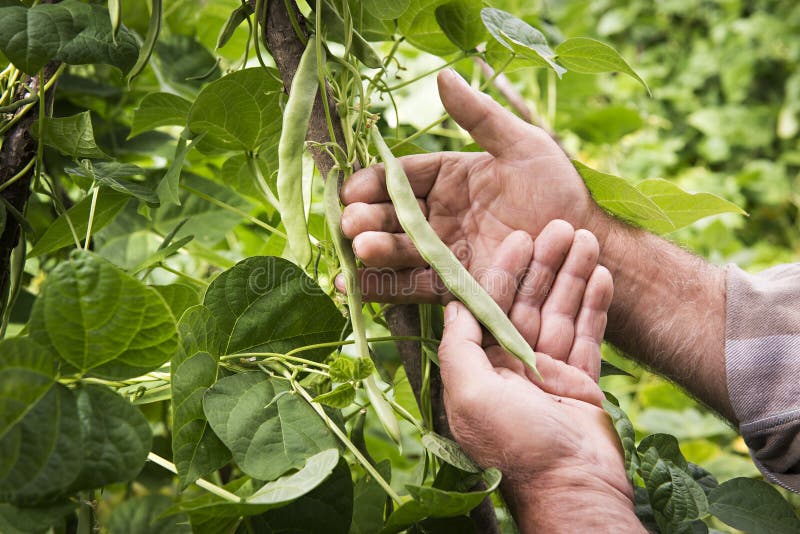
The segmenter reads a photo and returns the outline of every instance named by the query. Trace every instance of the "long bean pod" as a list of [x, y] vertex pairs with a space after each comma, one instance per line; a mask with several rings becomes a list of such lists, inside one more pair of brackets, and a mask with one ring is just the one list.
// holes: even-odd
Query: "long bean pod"
[[448, 247], [444, 244], [429, 224], [420, 208], [408, 179], [400, 163], [393, 155], [378, 131], [377, 127], [372, 127], [372, 136], [380, 157], [385, 166], [386, 184], [388, 192], [402, 227], [426, 262], [437, 272], [445, 285], [452, 294], [467, 306], [479, 321], [491, 332], [502, 347], [517, 357], [537, 373], [535, 352], [514, 326], [508, 317], [491, 297], [470, 274]]
[[[338, 171], [332, 170], [326, 181], [324, 193], [324, 199], [325, 217], [334, 247], [336, 253], [339, 258], [342, 273], [345, 279], [348, 304], [357, 355], [362, 358], [370, 358], [362, 309], [362, 300], [355, 257], [351, 248], [341, 233], [341, 222], [342, 210], [339, 202], [338, 181]], [[384, 428], [392, 439], [400, 444], [400, 432], [398, 420], [389, 404], [383, 396], [373, 376], [369, 376], [363, 381], [368, 398]]]
[[302, 156], [313, 106], [319, 87], [317, 72], [317, 50], [313, 35], [308, 42], [292, 81], [289, 96], [283, 116], [282, 127], [278, 150], [278, 160], [279, 164], [277, 181], [278, 197], [282, 220], [286, 229], [290, 251], [300, 266], [305, 267], [311, 262], [312, 251], [305, 214], [302, 184]]

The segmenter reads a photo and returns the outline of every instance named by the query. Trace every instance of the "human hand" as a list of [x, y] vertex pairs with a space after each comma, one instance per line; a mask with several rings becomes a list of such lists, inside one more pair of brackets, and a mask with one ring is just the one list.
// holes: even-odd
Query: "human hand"
[[452, 301], [445, 310], [445, 328], [439, 352], [446, 410], [452, 432], [465, 451], [482, 467], [496, 467], [504, 473], [503, 492], [522, 530], [562, 531], [605, 530], [638, 532], [642, 527], [633, 513], [632, 488], [626, 474], [618, 436], [602, 406], [603, 395], [596, 382], [599, 374], [600, 348], [614, 286], [607, 269], [597, 265], [598, 243], [592, 234], [584, 230], [574, 231], [566, 221], [555, 221], [546, 226], [534, 243], [523, 232], [512, 233], [497, 250], [490, 284], [482, 282], [537, 352], [537, 366], [544, 379], [540, 381], [530, 369], [483, 335], [479, 324], [462, 303]]
[[[496, 248], [512, 231], [521, 230], [536, 237], [550, 219], [565, 219], [577, 228], [592, 228], [605, 219], [601, 209], [593, 202], [580, 176], [559, 146], [542, 130], [524, 122], [485, 95], [469, 87], [455, 71], [445, 69], [438, 77], [440, 97], [448, 112], [488, 152], [480, 153], [445, 152], [399, 158], [423, 209], [435, 231], [473, 274], [489, 268]], [[449, 298], [439, 285], [435, 272], [429, 269], [413, 269], [427, 265], [400, 226], [386, 190], [383, 167], [379, 165], [357, 172], [343, 185], [341, 197], [345, 206], [342, 221], [342, 232], [352, 241], [355, 253], [369, 268], [362, 276], [362, 291], [367, 299], [383, 301], [443, 302]], [[389, 268], [397, 272], [381, 272], [376, 276], [375, 269]]]

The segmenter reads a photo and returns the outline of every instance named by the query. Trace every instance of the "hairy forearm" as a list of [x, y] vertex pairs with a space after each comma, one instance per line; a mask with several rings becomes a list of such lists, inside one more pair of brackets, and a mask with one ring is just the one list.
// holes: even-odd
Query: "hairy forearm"
[[644, 231], [633, 228], [604, 214], [598, 218], [594, 229], [601, 243], [601, 263], [611, 271], [615, 282], [615, 294], [608, 316], [607, 339], [635, 359], [674, 380], [698, 398], [735, 423], [727, 392], [724, 351], [725, 329], [725, 274], [723, 270], [665, 240]]

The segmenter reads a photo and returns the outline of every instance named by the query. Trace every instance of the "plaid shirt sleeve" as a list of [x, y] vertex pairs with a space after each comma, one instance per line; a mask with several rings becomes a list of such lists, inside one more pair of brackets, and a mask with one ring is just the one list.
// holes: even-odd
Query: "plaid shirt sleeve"
[[751, 276], [732, 264], [727, 267], [726, 341], [725, 347], [727, 382], [731, 403], [740, 424], [739, 430], [749, 448], [754, 462], [768, 480], [793, 491], [800, 492], [800, 264], [789, 264], [775, 267]]

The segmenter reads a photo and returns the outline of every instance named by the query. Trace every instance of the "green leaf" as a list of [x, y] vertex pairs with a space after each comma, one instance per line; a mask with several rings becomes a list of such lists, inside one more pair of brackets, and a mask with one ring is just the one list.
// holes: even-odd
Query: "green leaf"
[[135, 39], [127, 28], [120, 26], [115, 42], [108, 12], [104, 5], [88, 4], [75, 0], [65, 0], [56, 4], [38, 4], [28, 9], [20, 3], [10, 2], [0, 6], [0, 50], [19, 68], [28, 74], [35, 75], [49, 60], [58, 60], [71, 65], [102, 63], [116, 66], [124, 72], [128, 71], [135, 62], [138, 50]]
[[255, 10], [255, 6], [248, 3], [245, 3], [233, 10], [219, 34], [216, 45], [216, 49], [222, 48], [229, 42], [235, 31]]
[[595, 201], [604, 209], [619, 217], [644, 227], [657, 223], [664, 224], [671, 224], [669, 217], [650, 199], [623, 179], [615, 176], [594, 170], [573, 159], [574, 165], [584, 180]]
[[[380, 531], [384, 523], [384, 511], [386, 504], [386, 494], [378, 481], [367, 473], [356, 481], [354, 492], [353, 512], [351, 534], [372, 534]], [[385, 480], [390, 481], [391, 469], [391, 464], [389, 460], [384, 460], [374, 465], [377, 471]]]
[[80, 431], [83, 437], [83, 461], [80, 473], [71, 486], [71, 491], [98, 488], [114, 482], [132, 481], [138, 474], [146, 461], [152, 442], [152, 436], [149, 424], [141, 412], [124, 399], [104, 386], [88, 384], [77, 389], [75, 395], [80, 423]]
[[670, 219], [671, 227], [662, 222], [656, 221], [643, 225], [646, 229], [658, 233], [667, 233], [687, 226], [703, 218], [723, 213], [735, 213], [747, 216], [746, 212], [733, 203], [711, 193], [688, 193], [672, 182], [659, 179], [651, 179], [638, 183], [636, 188], [658, 206]]
[[318, 403], [335, 408], [345, 408], [354, 402], [356, 395], [356, 391], [351, 383], [346, 383], [338, 386], [334, 389], [330, 391], [317, 396], [313, 400]]
[[267, 483], [247, 498], [246, 502], [254, 504], [280, 504], [292, 501], [311, 491], [328, 478], [339, 461], [339, 450], [334, 448], [325, 450], [310, 456], [303, 467], [294, 474], [284, 476], [274, 481]]
[[253, 152], [267, 142], [277, 142], [280, 133], [282, 112], [279, 103], [283, 88], [280, 82], [260, 67], [238, 70], [205, 86], [196, 99], [189, 112], [188, 127], [195, 134], [208, 133], [206, 141], [226, 150], [242, 150]]
[[[314, 281], [292, 262], [281, 258], [257, 256], [243, 260], [217, 277], [209, 286], [205, 296], [204, 303], [215, 317], [226, 338], [223, 350], [227, 354], [242, 352], [270, 352], [285, 353], [290, 350], [314, 344], [338, 341], [346, 322], [333, 302]], [[302, 352], [303, 357], [318, 360], [330, 353], [330, 347]]]
[[644, 124], [640, 114], [637, 110], [621, 105], [612, 105], [578, 114], [569, 124], [570, 129], [584, 139], [597, 144], [612, 144], [617, 142], [625, 136], [641, 128]]
[[786, 534], [800, 532], [800, 520], [789, 502], [787, 502], [775, 488], [763, 481], [747, 478], [736, 478], [723, 483], [709, 493], [709, 512], [730, 526], [751, 534]]
[[[182, 318], [182, 316], [187, 309], [200, 303], [200, 296], [196, 289], [183, 283], [174, 283], [174, 284], [150, 286], [160, 294], [172, 312], [173, 316], [177, 318]], [[180, 333], [180, 322], [178, 328]]]
[[144, 169], [132, 164], [123, 163], [116, 161], [94, 163], [88, 160], [84, 160], [79, 167], [69, 167], [64, 169], [66, 173], [89, 178], [116, 191], [122, 192], [151, 204], [157, 204], [159, 200], [155, 192], [149, 187], [139, 182], [123, 179], [127, 177], [145, 174]]
[[173, 415], [173, 431], [172, 438], [173, 460], [177, 467], [181, 489], [203, 476], [223, 466], [230, 458], [230, 453], [211, 429], [203, 411], [203, 394], [216, 382], [218, 374], [217, 362], [223, 346], [223, 337], [218, 328], [214, 317], [206, 307], [198, 305], [186, 310], [177, 326], [182, 341], [170, 365]]
[[337, 448], [337, 442], [326, 425], [310, 405], [297, 395], [291, 394], [287, 382], [276, 379], [271, 379], [259, 371], [238, 374], [221, 379], [208, 389], [204, 396], [203, 403], [204, 412], [215, 433], [231, 451], [236, 462], [243, 472], [259, 480], [273, 480], [293, 468], [301, 468], [309, 455], [331, 448]]
[[408, 8], [411, 3], [411, 0], [370, 0], [370, 1], [363, 3], [368, 13], [380, 20], [393, 20], [399, 18]]
[[49, 528], [61, 522], [67, 514], [72, 514], [76, 506], [74, 502], [67, 501], [45, 506], [23, 508], [6, 503], [0, 503], [0, 532], [7, 534], [42, 534], [53, 531]]
[[166, 259], [175, 254], [193, 240], [194, 236], [189, 235], [175, 241], [163, 248], [160, 248], [141, 263], [131, 269], [131, 274], [136, 274], [151, 267], [158, 265], [165, 261]]
[[500, 471], [492, 468], [483, 473], [483, 479], [487, 486], [485, 490], [468, 492], [445, 491], [437, 488], [408, 485], [407, 488], [414, 500], [406, 502], [397, 508], [388, 519], [382, 533], [387, 534], [399, 532], [407, 527], [428, 517], [440, 518], [464, 515], [477, 506], [485, 498], [498, 488], [502, 477]]
[[442, 460], [463, 471], [470, 473], [480, 473], [481, 469], [472, 461], [455, 441], [448, 439], [433, 432], [428, 432], [422, 436], [422, 444], [427, 450]]
[[159, 199], [162, 204], [173, 204], [179, 206], [181, 205], [179, 190], [179, 185], [181, 176], [181, 172], [188, 152], [200, 142], [205, 135], [205, 132], [195, 136], [191, 143], [187, 143], [192, 134], [188, 129], [184, 129], [179, 138], [173, 159], [167, 171], [159, 183], [156, 190]]
[[147, 33], [141, 48], [136, 62], [126, 78], [129, 88], [132, 80], [142, 72], [147, 65], [154, 49], [161, 29], [163, 8], [162, 5], [162, 0], [151, 0], [150, 3], [151, 10]]
[[93, 253], [75, 250], [68, 260], [59, 264], [47, 277], [31, 313], [30, 328], [32, 337], [46, 348], [52, 350], [81, 373], [92, 371], [95, 375], [115, 379], [121, 379], [138, 376], [159, 367], [171, 357], [177, 345], [177, 336], [174, 318], [158, 292], [148, 287]]
[[[79, 238], [82, 239], [86, 234], [91, 206], [91, 197], [87, 196], [54, 221], [30, 250], [27, 257], [34, 257], [49, 253], [74, 244], [74, 240], [70, 229], [68, 220], [71, 222]], [[110, 223], [130, 199], [129, 195], [117, 191], [101, 190], [98, 194], [92, 227], [95, 233]]]
[[481, 12], [481, 17], [486, 28], [496, 41], [512, 52], [516, 56], [537, 61], [542, 61], [560, 77], [567, 71], [556, 62], [556, 53], [550, 48], [544, 35], [524, 21], [509, 13], [495, 8], [484, 8]]
[[448, 0], [411, 0], [408, 7], [398, 19], [398, 28], [409, 43], [422, 50], [440, 56], [445, 56], [457, 52], [458, 48], [445, 36], [437, 21], [436, 14], [436, 8]]
[[593, 39], [581, 37], [567, 39], [555, 48], [559, 61], [568, 69], [576, 72], [590, 74], [610, 72], [621, 72], [627, 74], [641, 83], [650, 94], [649, 88], [644, 80], [638, 75], [615, 49], [604, 43]]
[[683, 528], [688, 524], [706, 515], [708, 508], [708, 501], [703, 489], [688, 472], [688, 466], [678, 447], [677, 440], [672, 436], [664, 434], [656, 434], [645, 438], [639, 446], [640, 461], [640, 474], [644, 482], [656, 521], [662, 530], [669, 532]]
[[[108, 156], [96, 145], [92, 125], [90, 111], [86, 111], [72, 116], [60, 118], [46, 118], [44, 125], [44, 143], [57, 150], [61, 153], [74, 159], [81, 158], [107, 158]], [[38, 132], [36, 124], [32, 128], [32, 132]]]
[[364, 358], [358, 358], [356, 359], [345, 356], [340, 356], [330, 364], [329, 371], [331, 378], [334, 382], [344, 382], [362, 380], [371, 375], [374, 370], [374, 365], [370, 359]]
[[0, 342], [0, 438], [4, 435], [28, 413], [47, 393], [56, 381], [55, 358], [29, 338], [11, 338]]
[[208, 247], [214, 246], [242, 221], [242, 217], [195, 195], [186, 188], [197, 190], [201, 194], [247, 212], [252, 208], [251, 204], [231, 190], [214, 182], [189, 173], [184, 172], [181, 177], [180, 206], [173, 204], [161, 206], [153, 212], [153, 220], [156, 231], [165, 235], [172, 231], [178, 223], [188, 219], [174, 238], [180, 239], [193, 234], [196, 243]]
[[129, 498], [114, 507], [107, 525], [110, 534], [191, 534], [192, 531], [188, 523], [188, 517], [184, 514], [176, 514], [162, 517], [163, 512], [169, 508], [173, 501], [169, 497], [159, 494], [151, 494], [144, 496]]
[[83, 461], [83, 442], [80, 430], [80, 422], [74, 394], [62, 385], [56, 383], [47, 393], [27, 414], [0, 439], [0, 502], [9, 502], [16, 505], [37, 504], [64, 493], [78, 476]]
[[608, 412], [612, 419], [615, 428], [620, 438], [624, 453], [626, 469], [629, 479], [633, 480], [639, 465], [639, 457], [635, 442], [636, 438], [635, 431], [631, 422], [627, 415], [619, 406], [608, 400], [603, 400], [603, 408]]
[[139, 104], [138, 108], [134, 112], [134, 116], [129, 138], [161, 126], [185, 126], [192, 103], [179, 96], [169, 93], [148, 93]]
[[486, 29], [481, 18], [481, 3], [468, 0], [457, 0], [438, 6], [435, 11], [436, 19], [444, 34], [456, 45], [462, 50], [467, 51], [474, 49], [477, 45], [484, 41], [486, 36]]

